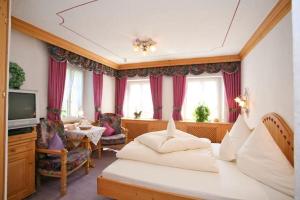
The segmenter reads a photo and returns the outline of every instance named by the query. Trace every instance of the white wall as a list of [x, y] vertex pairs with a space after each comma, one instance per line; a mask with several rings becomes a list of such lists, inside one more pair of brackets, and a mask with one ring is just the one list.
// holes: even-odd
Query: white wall
[[[18, 63], [24, 70], [26, 75], [26, 80], [24, 84], [21, 89], [33, 90], [37, 90], [39, 93], [39, 97], [40, 117], [45, 117], [47, 113], [47, 108], [48, 66], [48, 52], [47, 47], [45, 43], [41, 41], [28, 36], [13, 29], [12, 29], [11, 33], [10, 54], [10, 61]], [[93, 81], [92, 72], [88, 71], [85, 71], [84, 82], [84, 93], [83, 106], [84, 112], [87, 118], [93, 120], [94, 118], [93, 86]], [[102, 108], [102, 112], [114, 112], [114, 107], [115, 101], [114, 97], [115, 93], [115, 79], [112, 77], [104, 75], [103, 80], [103, 91]]]
[[[84, 114], [86, 118], [90, 120], [94, 120], [94, 112], [95, 110], [94, 106], [93, 93], [93, 73], [90, 71], [85, 71], [84, 84], [83, 106]], [[103, 85], [102, 104], [101, 109], [103, 114], [104, 113], [109, 112], [113, 112], [114, 114], [115, 108], [115, 79], [116, 78], [105, 75], [103, 77]]]
[[247, 121], [250, 127], [255, 127], [263, 115], [269, 112], [275, 112], [282, 116], [293, 129], [293, 77], [292, 31], [291, 14], [287, 14], [277, 25], [247, 56], [242, 63], [242, 88], [247, 88], [250, 102], [250, 112]]
[[297, 87], [294, 87], [294, 109], [295, 107], [294, 114], [295, 117], [294, 122], [294, 127], [295, 135], [294, 139], [295, 153], [295, 159], [296, 181], [296, 198], [294, 199], [300, 200], [300, 134], [300, 99], [300, 1], [298, 0], [293, 0], [293, 6], [292, 10], [293, 20], [293, 44], [294, 72], [294, 85]]
[[40, 117], [45, 117], [47, 112], [47, 88], [48, 82], [47, 84], [48, 76], [48, 53], [47, 49], [46, 44], [38, 40], [23, 34], [13, 29], [11, 30], [10, 49], [10, 57], [9, 61], [18, 63], [25, 71], [25, 76], [26, 80], [21, 89], [33, 90], [37, 90], [39, 93], [39, 99]]

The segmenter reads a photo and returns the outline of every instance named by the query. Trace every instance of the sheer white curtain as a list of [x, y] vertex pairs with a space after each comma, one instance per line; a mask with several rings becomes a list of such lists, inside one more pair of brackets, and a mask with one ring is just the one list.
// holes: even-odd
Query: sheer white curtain
[[184, 120], [195, 120], [194, 114], [195, 108], [200, 104], [204, 104], [208, 106], [210, 110], [209, 120], [219, 119], [220, 120], [225, 120], [225, 107], [224, 86], [222, 76], [191, 76], [187, 77], [186, 87], [186, 94], [182, 109], [182, 115]]
[[153, 107], [151, 94], [150, 85], [149, 79], [134, 79], [130, 80], [131, 79], [127, 80], [127, 86], [125, 94], [124, 106], [123, 107], [124, 117], [133, 118], [134, 116], [134, 112], [137, 112], [142, 111], [141, 119], [142, 118], [147, 118], [152, 119], [153, 115]]
[[82, 70], [80, 68], [72, 66], [69, 62], [67, 65], [67, 68], [65, 86], [64, 95], [61, 115], [63, 119], [74, 118], [82, 117], [80, 116], [84, 113], [82, 113], [83, 103], [83, 80], [84, 74]]

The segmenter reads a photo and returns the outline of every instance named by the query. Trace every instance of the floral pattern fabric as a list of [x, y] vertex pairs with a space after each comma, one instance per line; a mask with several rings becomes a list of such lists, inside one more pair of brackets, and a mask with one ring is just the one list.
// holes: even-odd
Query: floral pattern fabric
[[54, 121], [43, 119], [42, 120], [41, 118], [40, 123], [37, 127], [37, 147], [40, 148], [48, 148], [49, 144], [48, 142], [49, 142], [54, 135], [48, 132], [48, 130], [49, 128], [55, 131], [61, 139], [65, 147], [67, 147], [67, 141], [66, 137], [64, 133], [64, 126], [62, 121]]
[[114, 135], [117, 135], [122, 133], [121, 124], [121, 116], [113, 113], [105, 113], [100, 115], [100, 126], [103, 127], [105, 123], [106, 123], [114, 129], [115, 131]]
[[130, 69], [126, 70], [117, 70], [110, 67], [86, 58], [74, 53], [53, 45], [48, 45], [49, 52], [52, 58], [56, 59], [58, 61], [62, 61], [66, 60], [71, 63], [79, 67], [90, 71], [94, 71], [96, 73], [101, 73], [119, 78], [124, 77], [136, 77], [134, 76], [146, 77], [152, 75], [162, 75], [166, 76], [183, 75], [191, 74], [195, 75], [199, 75], [205, 72], [210, 73], [217, 73], [221, 71], [227, 73], [234, 73], [240, 69], [241, 62], [226, 62], [218, 63], [200, 64], [184, 65], [172, 66], [168, 66], [153, 68]]
[[111, 76], [116, 76], [117, 74], [117, 70], [114, 69], [105, 65], [96, 62], [86, 58], [74, 53], [61, 48], [53, 45], [50, 45], [49, 43], [48, 48], [49, 52], [51, 57], [58, 61], [62, 61], [66, 60], [72, 64], [86, 70], [93, 71], [96, 73], [102, 73]]
[[184, 75], [192, 74], [195, 75], [199, 75], [205, 72], [210, 73], [217, 73], [221, 71], [227, 73], [234, 73], [239, 70], [240, 62], [226, 62], [224, 63], [199, 64], [189, 65], [188, 65], [165, 67], [150, 68], [136, 69], [120, 70], [116, 73], [118, 77], [132, 77], [136, 76], [145, 77], [152, 75], [154, 76], [161, 75], [167, 76]]
[[[74, 169], [80, 165], [85, 161], [88, 160], [89, 152], [87, 149], [83, 148], [77, 148], [68, 152], [67, 157], [67, 171], [70, 171]], [[47, 171], [60, 171], [61, 169], [61, 157], [56, 157], [46, 156], [43, 158], [38, 160], [38, 168], [44, 172]]]

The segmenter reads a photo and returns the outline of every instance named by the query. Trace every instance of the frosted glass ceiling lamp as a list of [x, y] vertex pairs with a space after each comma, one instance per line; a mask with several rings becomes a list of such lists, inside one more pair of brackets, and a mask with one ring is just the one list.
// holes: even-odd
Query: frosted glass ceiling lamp
[[136, 52], [141, 52], [144, 56], [148, 54], [150, 52], [155, 52], [156, 50], [156, 42], [154, 41], [150, 38], [148, 39], [143, 40], [139, 39], [136, 39], [133, 43], [133, 50]]

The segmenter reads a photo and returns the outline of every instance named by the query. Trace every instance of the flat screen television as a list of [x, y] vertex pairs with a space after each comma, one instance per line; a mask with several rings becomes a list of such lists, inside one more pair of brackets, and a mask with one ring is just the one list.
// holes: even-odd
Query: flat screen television
[[35, 125], [39, 122], [39, 118], [38, 101], [38, 92], [36, 91], [20, 90], [9, 90], [8, 105], [8, 128], [11, 129], [23, 128], [27, 127], [31, 127]]

